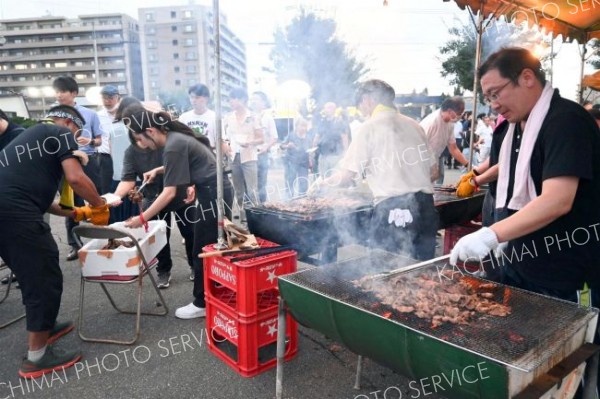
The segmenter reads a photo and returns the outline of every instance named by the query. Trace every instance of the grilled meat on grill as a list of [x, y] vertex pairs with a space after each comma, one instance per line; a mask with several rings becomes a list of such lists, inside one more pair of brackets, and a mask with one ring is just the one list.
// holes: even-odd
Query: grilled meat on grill
[[261, 205], [265, 208], [280, 211], [295, 213], [306, 214], [314, 213], [338, 209], [344, 209], [353, 208], [364, 205], [364, 201], [351, 198], [335, 198], [313, 197], [309, 198], [307, 197], [292, 200], [287, 202], [279, 201], [266, 202]]
[[482, 282], [476, 279], [466, 277], [456, 281], [435, 277], [427, 273], [423, 273], [414, 278], [409, 278], [403, 275], [399, 275], [382, 281], [367, 276], [352, 282], [358, 287], [368, 292], [372, 292], [384, 304], [401, 313], [412, 313], [421, 319], [430, 320], [433, 328], [440, 326], [444, 323], [461, 324], [467, 324], [479, 315], [486, 315], [504, 317], [510, 314], [511, 308], [504, 304], [494, 301], [495, 291], [499, 288], [496, 284]]

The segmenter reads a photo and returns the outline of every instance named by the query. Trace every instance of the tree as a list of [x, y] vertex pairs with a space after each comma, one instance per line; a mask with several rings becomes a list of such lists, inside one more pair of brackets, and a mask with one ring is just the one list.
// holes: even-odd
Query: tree
[[[458, 27], [449, 28], [450, 39], [440, 50], [441, 58], [443, 59], [441, 75], [449, 79], [449, 83], [456, 86], [455, 92], [466, 90], [473, 91], [473, 86], [477, 36], [475, 27], [470, 22]], [[501, 21], [493, 20], [482, 36], [482, 60], [486, 59], [489, 55], [503, 47], [518, 46], [532, 48], [542, 40], [541, 34], [524, 26], [518, 26]]]
[[187, 91], [183, 89], [167, 91], [162, 91], [158, 93], [159, 100], [161, 104], [164, 109], [169, 111], [176, 116], [180, 115], [184, 111], [190, 108], [190, 104], [188, 96]]
[[335, 37], [337, 26], [335, 21], [331, 19], [322, 19], [313, 13], [302, 9], [286, 28], [279, 28], [274, 32], [275, 45], [271, 52], [270, 56], [273, 61], [278, 81], [282, 82], [291, 79], [298, 79], [306, 82], [311, 86], [313, 99], [320, 105], [332, 100], [340, 105], [354, 105], [354, 94], [357, 84], [369, 70], [362, 61], [358, 60], [344, 42]]

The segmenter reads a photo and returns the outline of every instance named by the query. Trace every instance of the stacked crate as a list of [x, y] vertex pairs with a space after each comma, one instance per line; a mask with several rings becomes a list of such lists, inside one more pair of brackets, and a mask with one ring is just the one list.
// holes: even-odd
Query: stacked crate
[[[277, 283], [277, 276], [295, 272], [297, 268], [296, 252], [288, 250], [237, 262], [231, 262], [232, 257], [210, 257], [204, 259], [204, 274], [206, 305], [206, 317], [209, 350], [244, 377], [252, 377], [276, 365], [276, 348], [278, 324], [277, 312], [279, 293]], [[296, 355], [298, 347], [298, 328], [296, 323], [289, 315], [287, 319], [285, 360], [289, 360]], [[277, 246], [277, 244], [258, 238], [258, 242], [261, 248]], [[213, 245], [204, 248], [204, 252], [211, 252], [215, 250]]]

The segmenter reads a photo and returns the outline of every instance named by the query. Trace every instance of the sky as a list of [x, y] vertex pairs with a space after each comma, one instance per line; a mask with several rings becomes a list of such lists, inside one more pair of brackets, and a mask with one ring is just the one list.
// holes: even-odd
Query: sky
[[[220, 0], [219, 5], [222, 13], [226, 15], [230, 27], [246, 44], [250, 90], [263, 89], [269, 93], [275, 90], [273, 78], [263, 72], [263, 67], [271, 67], [268, 55], [272, 47], [274, 30], [279, 26], [284, 26], [301, 6], [337, 21], [339, 38], [345, 41], [358, 59], [366, 61], [371, 71], [367, 77], [382, 79], [390, 83], [398, 93], [420, 92], [426, 87], [430, 95], [453, 92], [446, 79], [440, 76], [441, 64], [439, 49], [448, 38], [448, 28], [459, 25], [461, 21], [468, 21], [468, 13], [458, 8], [454, 2], [444, 2], [440, 0], [388, 0], [388, 5], [383, 7], [383, 0]], [[167, 3], [163, 0], [0, 0], [0, 19], [35, 17], [46, 15], [73, 17], [79, 15], [99, 13], [125, 13], [138, 18], [138, 8], [163, 6]], [[554, 64], [555, 86], [560, 88], [563, 95], [575, 99], [580, 65], [576, 45], [563, 44], [558, 47], [559, 55]], [[167, 4], [182, 5], [191, 3], [184, 0], [172, 0]], [[196, 4], [212, 5], [212, 0], [195, 0]]]

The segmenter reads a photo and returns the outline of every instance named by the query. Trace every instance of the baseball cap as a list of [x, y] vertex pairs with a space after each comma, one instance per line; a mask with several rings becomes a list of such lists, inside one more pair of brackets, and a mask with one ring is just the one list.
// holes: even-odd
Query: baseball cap
[[100, 92], [101, 95], [114, 96], [119, 94], [119, 90], [115, 86], [111, 85], [107, 85], [103, 87]]

